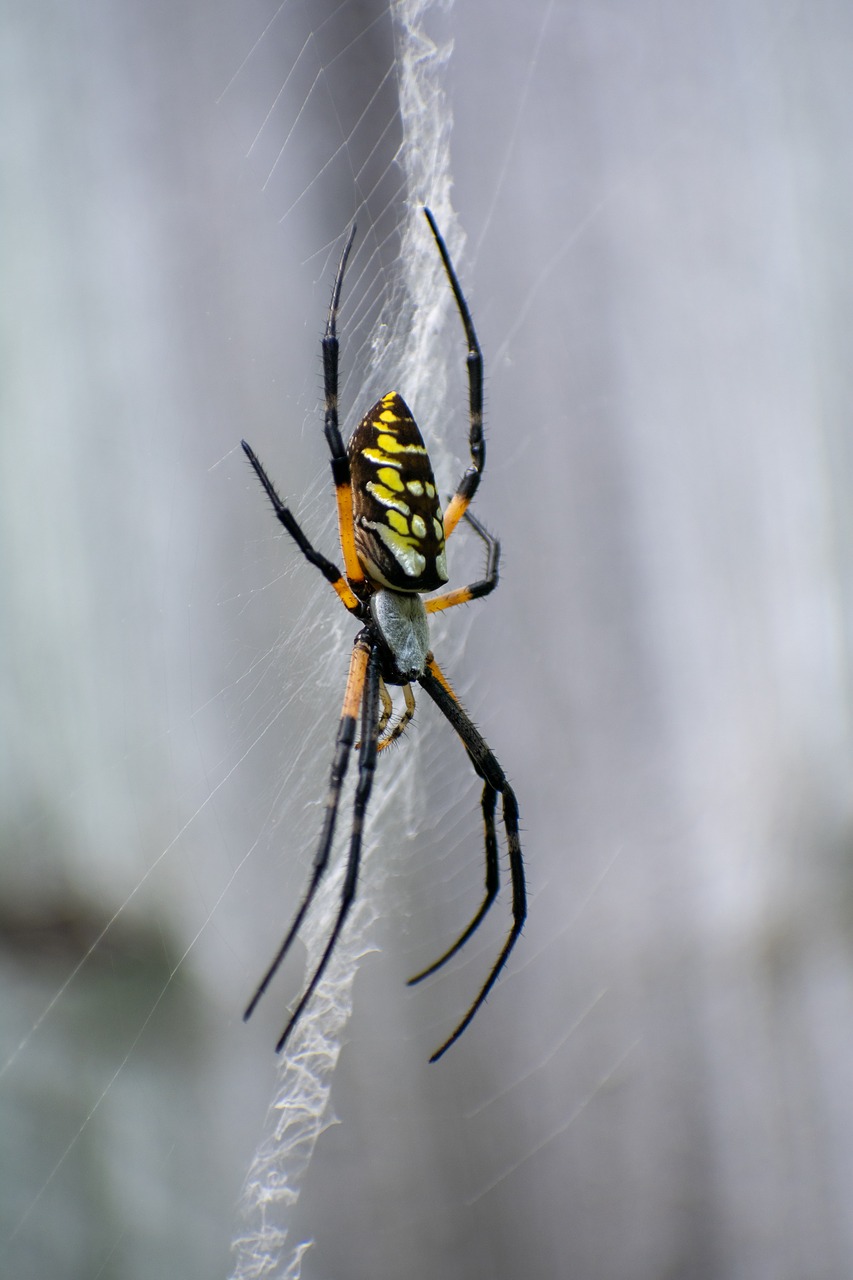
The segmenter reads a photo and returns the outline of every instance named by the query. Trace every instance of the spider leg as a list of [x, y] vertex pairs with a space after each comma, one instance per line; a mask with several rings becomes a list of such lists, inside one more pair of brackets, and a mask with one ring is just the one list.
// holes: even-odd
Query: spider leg
[[478, 487], [485, 462], [485, 445], [483, 431], [483, 358], [469, 309], [450, 258], [446, 245], [431, 211], [423, 208], [441, 257], [463, 326], [468, 347], [467, 364], [469, 388], [469, 415], [470, 421], [469, 444], [472, 461], [462, 478], [453, 497], [444, 514], [444, 529], [445, 539], [449, 538], [473, 498]]
[[393, 712], [393, 701], [385, 683], [380, 675], [379, 688], [380, 700], [382, 704], [382, 711], [377, 728], [377, 735], [380, 742]]
[[487, 546], [487, 563], [484, 579], [424, 601], [427, 614], [448, 609], [483, 597], [491, 593], [498, 584], [499, 578], [500, 544], [467, 509], [464, 514], [464, 519], [471, 525]]
[[339, 345], [336, 326], [343, 278], [356, 231], [353, 226], [342, 253], [335, 279], [325, 333], [322, 342], [324, 375], [325, 433], [331, 455], [331, 465], [336, 494], [340, 538], [346, 578], [334, 563], [315, 550], [288, 507], [283, 503], [267, 473], [249, 444], [241, 440], [242, 447], [270, 500], [277, 518], [287, 530], [308, 560], [319, 568], [338, 594], [347, 609], [353, 612], [359, 612], [359, 603], [349, 584], [360, 585], [366, 580], [355, 547], [350, 469], [348, 457], [338, 426], [338, 367]]
[[413, 717], [415, 709], [415, 700], [411, 685], [407, 683], [402, 688], [405, 704], [405, 709], [396, 724], [392, 726], [391, 730], [383, 737], [385, 726], [381, 726], [379, 732], [378, 751], [383, 751], [401, 736]]
[[342, 253], [335, 279], [325, 332], [322, 341], [325, 414], [324, 430], [331, 456], [331, 470], [336, 493], [340, 539], [346, 574], [350, 582], [357, 585], [364, 582], [365, 575], [356, 551], [353, 518], [353, 501], [349, 458], [339, 429], [338, 412], [339, 381], [338, 376], [339, 354], [339, 342], [337, 334], [337, 317], [344, 274], [356, 232], [354, 224]]
[[[276, 1053], [282, 1050], [291, 1032], [318, 986], [332, 954], [355, 896], [360, 862], [365, 813], [371, 792], [377, 757], [377, 725], [379, 713], [379, 656], [377, 646], [371, 645], [368, 650], [366, 680], [363, 686], [361, 736], [358, 777], [355, 794], [350, 846], [339, 907], [331, 934], [318, 964], [276, 1046]], [[371, 644], [367, 641], [364, 648]]]
[[[386, 740], [383, 736], [393, 713], [393, 701], [384, 680], [380, 674], [379, 685], [379, 696], [382, 708], [377, 727], [377, 750], [381, 751], [397, 735], [394, 729]], [[358, 740], [355, 744], [356, 749], [360, 748], [362, 741]]]
[[[410, 684], [403, 685], [403, 694], [405, 702], [405, 709], [400, 718], [386, 735], [386, 730], [393, 711], [393, 702], [384, 681], [380, 675], [379, 695], [383, 707], [377, 727], [377, 751], [382, 752], [402, 735], [413, 717], [415, 709], [415, 699]], [[361, 745], [360, 739], [355, 745], [358, 749]]]
[[[486, 893], [483, 903], [465, 930], [452, 946], [436, 961], [408, 980], [407, 985], [415, 985], [435, 972], [459, 952], [479, 926], [496, 898], [499, 888], [499, 872], [498, 849], [495, 825], [495, 814], [497, 791], [489, 783], [485, 783], [482, 798], [482, 806], [485, 836], [486, 874]], [[479, 772], [476, 763], [469, 753], [473, 766]]]
[[[274, 977], [290, 948], [315, 895], [328, 863], [333, 839], [342, 784], [346, 774], [356, 729], [356, 719], [363, 696], [371, 651], [363, 632], [356, 637], [342, 709], [331, 771], [329, 790], [321, 836], [315, 855], [311, 881], [289, 929], [282, 943], [244, 1013], [244, 1021], [249, 1018]], [[288, 1032], [295, 1020], [294, 1016], [288, 1026]]]
[[359, 603], [337, 566], [316, 550], [302, 530], [289, 508], [284, 504], [260, 461], [249, 444], [244, 440], [240, 442], [246, 455], [272, 504], [274, 512], [277, 518], [294, 540], [308, 561], [320, 570], [335, 590], [347, 609], [355, 613], [359, 608]]
[[[430, 1058], [431, 1063], [437, 1061], [455, 1042], [468, 1026], [487, 997], [504, 967], [521, 933], [526, 916], [526, 888], [518, 825], [518, 808], [515, 795], [497, 759], [462, 707], [434, 659], [430, 654], [426, 671], [420, 678], [420, 683], [459, 735], [475, 770], [484, 781], [483, 810], [486, 830], [487, 898], [462, 938], [438, 964], [453, 954], [472, 933], [484, 916], [494, 897], [489, 898], [489, 858], [496, 858], [496, 840], [493, 820], [494, 800], [488, 792], [501, 793], [503, 820], [507, 841], [512, 893], [512, 925], [506, 941], [485, 982], [466, 1015], [448, 1038]], [[489, 828], [489, 813], [492, 817], [491, 834]], [[490, 839], [495, 842], [490, 852]]]

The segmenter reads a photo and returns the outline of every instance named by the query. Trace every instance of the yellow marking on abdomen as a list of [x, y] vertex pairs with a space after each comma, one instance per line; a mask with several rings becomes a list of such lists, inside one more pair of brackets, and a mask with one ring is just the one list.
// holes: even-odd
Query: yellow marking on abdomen
[[383, 433], [378, 436], [377, 441], [378, 448], [389, 454], [393, 454], [406, 453], [411, 454], [426, 455], [427, 451], [424, 445], [403, 445], [393, 436]]
[[367, 461], [378, 465], [397, 469], [401, 469], [403, 465], [403, 459], [396, 460], [387, 456], [385, 453], [377, 449], [364, 448], [360, 452], [360, 456]]
[[408, 519], [396, 510], [390, 509], [387, 515], [387, 521], [391, 528], [401, 535], [410, 535]]
[[400, 492], [404, 491], [404, 484], [397, 470], [393, 467], [382, 467], [378, 472], [378, 480], [390, 489]]
[[379, 503], [402, 513], [403, 517], [410, 515], [410, 509], [406, 503], [401, 500], [389, 489], [379, 484], [369, 481], [365, 487]]
[[[384, 545], [392, 555], [398, 566], [409, 578], [419, 578], [424, 572], [426, 565], [426, 558], [418, 551], [414, 547], [411, 539], [400, 535], [387, 525], [372, 521], [365, 522], [366, 526], [374, 530]], [[384, 581], [380, 572], [376, 573], [380, 581]]]

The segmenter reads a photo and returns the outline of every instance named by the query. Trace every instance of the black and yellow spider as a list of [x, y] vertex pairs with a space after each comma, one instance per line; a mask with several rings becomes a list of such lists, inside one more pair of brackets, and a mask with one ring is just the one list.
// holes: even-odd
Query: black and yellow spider
[[[345, 572], [316, 551], [280, 497], [255, 453], [244, 440], [242, 446], [281, 522], [307, 559], [323, 573], [348, 611], [364, 624], [355, 639], [337, 737], [324, 822], [308, 889], [280, 947], [243, 1016], [248, 1019], [282, 963], [311, 904], [329, 861], [342, 786], [361, 715], [357, 782], [348, 859], [338, 912], [326, 948], [275, 1049], [280, 1052], [322, 977], [355, 896], [365, 818], [378, 753], [401, 735], [415, 710], [411, 683], [417, 681], [442, 711], [462, 741], [474, 770], [483, 779], [482, 809], [485, 832], [485, 899], [464, 932], [440, 958], [408, 981], [413, 985], [436, 971], [458, 952], [480, 925], [499, 890], [499, 854], [495, 820], [497, 797], [501, 794], [512, 887], [512, 927], [486, 981], [465, 1017], [429, 1061], [438, 1060], [465, 1030], [493, 987], [521, 932], [526, 913], [526, 891], [515, 795], [497, 759], [462, 707], [429, 648], [428, 615], [488, 595], [498, 583], [499, 544], [467, 511], [480, 481], [485, 455], [482, 421], [483, 361], [473, 323], [445, 244], [430, 210], [424, 209], [461, 317], [468, 345], [471, 462], [442, 517], [431, 464], [420, 431], [399, 393], [389, 391], [361, 420], [345, 449], [338, 425], [338, 341], [336, 326], [342, 283], [356, 228], [352, 229], [338, 265], [322, 348], [325, 404], [325, 435], [330, 451]], [[463, 516], [487, 545], [488, 561], [484, 580], [423, 600], [422, 595], [447, 583], [445, 543]], [[392, 703], [386, 685], [402, 685], [406, 711], [389, 731]]]

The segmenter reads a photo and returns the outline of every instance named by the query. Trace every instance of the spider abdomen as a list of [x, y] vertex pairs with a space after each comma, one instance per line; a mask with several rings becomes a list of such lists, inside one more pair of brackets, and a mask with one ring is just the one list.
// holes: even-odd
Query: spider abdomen
[[348, 446], [352, 490], [355, 547], [361, 564], [371, 581], [401, 593], [433, 591], [448, 581], [442, 511], [426, 446], [408, 407], [397, 392], [388, 393], [370, 409], [354, 431]]

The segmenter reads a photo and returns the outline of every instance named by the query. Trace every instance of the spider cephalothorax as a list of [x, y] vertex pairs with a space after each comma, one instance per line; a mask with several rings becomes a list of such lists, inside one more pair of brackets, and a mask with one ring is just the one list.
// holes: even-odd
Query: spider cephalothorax
[[[527, 907], [516, 798], [495, 756], [462, 707], [430, 650], [428, 615], [487, 595], [498, 583], [499, 544], [467, 510], [480, 481], [485, 458], [482, 424], [482, 357], [470, 313], [443, 240], [430, 210], [425, 210], [468, 340], [470, 464], [443, 514], [426, 445], [409, 408], [398, 392], [389, 392], [366, 413], [345, 449], [338, 425], [338, 357], [337, 318], [342, 282], [356, 230], [353, 226], [339, 263], [323, 342], [325, 427], [336, 494], [344, 572], [314, 548], [281, 498], [249, 444], [241, 443], [281, 522], [308, 560], [323, 572], [346, 608], [364, 624], [355, 639], [337, 737], [324, 823], [310, 884], [284, 939], [244, 1015], [248, 1019], [286, 955], [314, 897], [330, 857], [342, 785], [361, 718], [358, 773], [348, 859], [340, 903], [327, 946], [276, 1047], [280, 1051], [318, 985], [342, 929], [356, 891], [364, 821], [378, 754], [401, 735], [414, 713], [413, 681], [426, 691], [455, 729], [482, 784], [486, 872], [484, 901], [461, 936], [439, 959], [409, 980], [411, 985], [430, 975], [457, 953], [478, 927], [499, 892], [499, 856], [495, 817], [497, 798], [501, 795], [512, 891], [512, 926], [503, 947], [470, 1010], [430, 1060], [437, 1061], [465, 1030], [493, 987], [522, 929]], [[464, 517], [487, 546], [486, 576], [480, 581], [424, 600], [421, 596], [447, 583], [446, 542]], [[402, 686], [406, 710], [389, 730], [393, 706], [386, 684]]]

